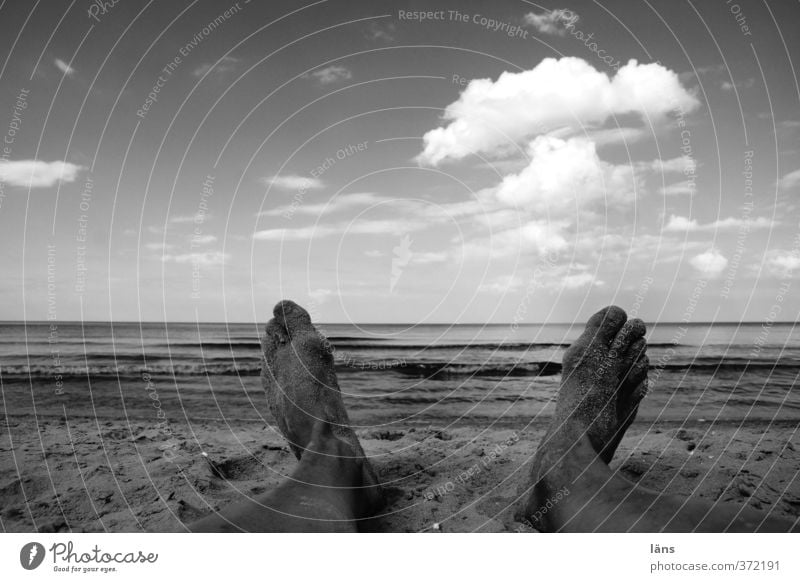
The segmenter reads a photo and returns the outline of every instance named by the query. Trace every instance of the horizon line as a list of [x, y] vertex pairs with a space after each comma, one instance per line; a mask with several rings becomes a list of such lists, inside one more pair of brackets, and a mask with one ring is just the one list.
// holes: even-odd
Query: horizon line
[[[0, 320], [0, 325], [7, 324], [76, 324], [80, 323], [87, 324], [101, 323], [106, 324], [205, 324], [238, 325], [252, 324], [259, 325], [265, 324], [270, 320], [258, 321], [206, 321], [184, 320], [63, 320], [52, 322], [48, 320]], [[466, 322], [462, 323], [448, 322], [428, 322], [424, 323], [414, 322], [313, 322], [314, 325], [370, 325], [415, 326], [424, 325], [475, 326], [479, 325], [490, 326], [558, 325], [583, 325], [587, 321], [576, 321], [572, 322], [501, 322], [497, 323], [483, 322]], [[768, 322], [763, 320], [729, 320], [685, 322], [681, 321], [645, 321], [645, 324], [677, 325], [682, 324], [687, 326], [700, 325], [764, 324]], [[798, 321], [786, 320], [769, 322], [769, 325], [784, 324], [796, 325]]]

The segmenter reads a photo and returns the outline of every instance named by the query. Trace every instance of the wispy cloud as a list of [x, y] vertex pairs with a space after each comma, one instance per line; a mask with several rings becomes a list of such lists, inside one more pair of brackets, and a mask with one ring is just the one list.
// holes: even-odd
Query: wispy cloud
[[767, 255], [766, 264], [770, 273], [776, 276], [786, 277], [791, 275], [800, 270], [800, 254], [797, 250], [793, 251], [781, 250], [772, 250]]
[[208, 234], [206, 235], [192, 235], [190, 240], [192, 245], [205, 245], [214, 243], [218, 240], [216, 236]]
[[211, 217], [210, 213], [199, 213], [195, 214], [183, 215], [178, 215], [170, 217], [169, 223], [174, 224], [178, 224], [201, 223], [206, 221], [210, 219]]
[[345, 222], [329, 225], [316, 225], [294, 228], [280, 228], [266, 229], [255, 232], [253, 236], [254, 240], [271, 241], [294, 241], [318, 239], [333, 236], [370, 235], [403, 235], [411, 231], [424, 229], [430, 226], [430, 222], [425, 220], [391, 219], [380, 220]]
[[368, 40], [375, 41], [391, 42], [395, 40], [395, 36], [396, 26], [390, 22], [380, 23], [372, 21], [366, 29], [365, 35]]
[[293, 214], [303, 214], [315, 216], [339, 211], [350, 208], [362, 206], [368, 206], [392, 200], [391, 198], [385, 198], [372, 193], [354, 193], [340, 195], [327, 202], [308, 204], [296, 204], [282, 205], [276, 208], [263, 211], [257, 215], [265, 217], [286, 215], [289, 211]]
[[322, 85], [326, 85], [345, 80], [348, 80], [352, 78], [352, 72], [344, 66], [333, 65], [311, 72], [304, 77], [313, 79]]
[[773, 221], [764, 217], [759, 217], [755, 219], [746, 219], [731, 217], [720, 219], [710, 223], [702, 224], [695, 219], [691, 219], [687, 217], [671, 215], [670, 219], [662, 230], [669, 232], [706, 231], [735, 230], [744, 227], [751, 229], [771, 228], [777, 225]]
[[316, 190], [321, 189], [325, 186], [322, 181], [316, 178], [311, 178], [304, 176], [292, 174], [286, 174], [282, 175], [276, 175], [260, 179], [262, 184], [285, 190]]
[[224, 56], [214, 63], [204, 63], [197, 67], [192, 73], [194, 77], [202, 77], [211, 71], [211, 74], [221, 76], [235, 71], [240, 60], [229, 56]]
[[779, 180], [778, 185], [782, 190], [788, 190], [792, 189], [800, 184], [800, 169], [788, 173]]
[[532, 27], [542, 34], [564, 36], [566, 31], [565, 27], [565, 23], [570, 23], [575, 24], [581, 19], [577, 14], [567, 9], [555, 9], [538, 13], [530, 12], [525, 15], [523, 19], [525, 24]]
[[212, 252], [189, 253], [176, 255], [168, 254], [164, 254], [161, 258], [163, 262], [172, 262], [180, 264], [218, 265], [224, 263], [230, 258], [229, 254], [216, 251]]
[[77, 71], [67, 63], [59, 58], [54, 59], [54, 65], [65, 75], [70, 77], [74, 75]]
[[45, 162], [40, 160], [22, 160], [18, 161], [0, 161], [0, 181], [13, 186], [36, 188], [52, 187], [60, 181], [65, 182], [74, 182], [83, 168], [82, 166], [62, 161]]
[[692, 196], [696, 194], [696, 186], [693, 182], [687, 181], [680, 181], [660, 188], [659, 191], [662, 195], [668, 196], [683, 195], [687, 195]]

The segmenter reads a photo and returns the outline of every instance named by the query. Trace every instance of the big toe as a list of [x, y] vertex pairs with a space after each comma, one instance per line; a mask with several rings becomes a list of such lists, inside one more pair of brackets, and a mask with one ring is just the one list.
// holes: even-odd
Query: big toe
[[626, 312], [621, 308], [617, 306], [608, 306], [595, 313], [587, 322], [583, 337], [590, 342], [599, 341], [609, 347], [626, 322], [627, 318]]
[[297, 334], [314, 330], [309, 313], [303, 308], [291, 300], [282, 300], [276, 304], [273, 310], [274, 320], [277, 325], [281, 326], [290, 340]]

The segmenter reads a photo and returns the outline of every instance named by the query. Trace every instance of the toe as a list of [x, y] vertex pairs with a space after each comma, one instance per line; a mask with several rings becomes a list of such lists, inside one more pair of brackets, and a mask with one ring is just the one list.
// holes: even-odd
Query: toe
[[289, 339], [293, 338], [295, 334], [305, 331], [313, 331], [313, 327], [309, 313], [303, 308], [294, 302], [289, 300], [283, 300], [276, 304], [273, 310], [274, 319], [284, 330]]
[[646, 354], [647, 346], [647, 341], [643, 338], [639, 338], [630, 345], [625, 353], [626, 358], [631, 362], [634, 362]]
[[590, 341], [600, 341], [609, 346], [620, 330], [626, 322], [627, 316], [624, 310], [616, 306], [610, 306], [600, 310], [596, 313], [588, 320], [583, 336]]
[[612, 344], [612, 349], [621, 355], [631, 352], [631, 348], [641, 340], [642, 340], [646, 332], [646, 327], [644, 323], [641, 319], [635, 318], [628, 321], [621, 327]]
[[635, 389], [640, 383], [646, 382], [649, 364], [649, 358], [645, 355], [640, 356], [628, 370], [623, 379], [623, 386], [629, 386]]
[[[267, 323], [265, 340], [262, 344], [266, 356], [268, 356], [275, 353], [279, 346], [285, 344], [289, 341], [289, 338], [285, 327], [274, 318]], [[268, 348], [272, 350], [270, 355], [267, 352]]]

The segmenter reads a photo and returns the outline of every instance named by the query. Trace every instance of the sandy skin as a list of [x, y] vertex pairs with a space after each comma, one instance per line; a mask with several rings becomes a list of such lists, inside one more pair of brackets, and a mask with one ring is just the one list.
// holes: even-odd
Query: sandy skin
[[[637, 319], [628, 320], [624, 310], [613, 306], [599, 311], [588, 322], [582, 335], [564, 354], [562, 379], [553, 419], [539, 446], [531, 464], [529, 481], [521, 488], [524, 500], [515, 517], [530, 528], [545, 532], [558, 531], [655, 532], [790, 531], [794, 524], [748, 508], [713, 504], [655, 493], [628, 481], [608, 466], [647, 392], [647, 361], [644, 323]], [[312, 325], [308, 312], [289, 300], [276, 305], [264, 341], [264, 372], [262, 377], [270, 410], [296, 458], [300, 461], [294, 472], [275, 489], [241, 503], [232, 504], [189, 526], [190, 531], [309, 532], [353, 532], [385, 503], [374, 471], [351, 427], [337, 383], [330, 346]]]
[[634, 420], [641, 399], [646, 395], [647, 360], [645, 355], [644, 324], [639, 319], [628, 320], [624, 310], [612, 306], [599, 311], [589, 321], [583, 334], [564, 355], [563, 377], [554, 418], [532, 461], [530, 482], [522, 493], [527, 498], [517, 513], [517, 519], [541, 531], [606, 532], [783, 532], [798, 530], [797, 525], [748, 508], [706, 503], [658, 493], [632, 484], [608, 466], [624, 433]]
[[226, 508], [191, 525], [191, 531], [296, 532], [355, 532], [360, 521], [368, 518], [383, 505], [384, 500], [373, 469], [351, 427], [342, 399], [333, 365], [333, 358], [327, 341], [314, 327], [306, 310], [291, 301], [282, 301], [276, 305], [263, 342], [264, 362], [262, 378], [270, 410], [299, 463], [295, 471], [277, 488], [260, 496]]

